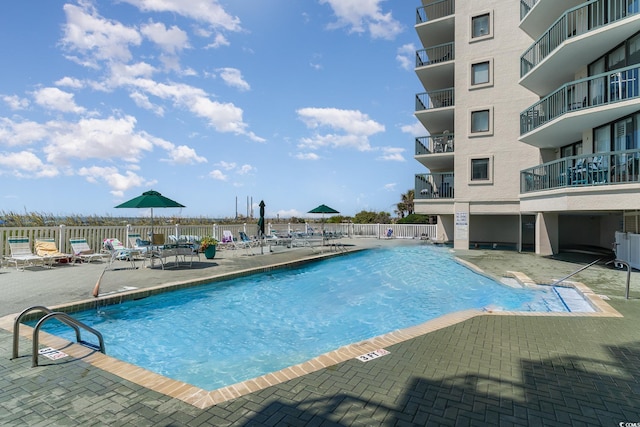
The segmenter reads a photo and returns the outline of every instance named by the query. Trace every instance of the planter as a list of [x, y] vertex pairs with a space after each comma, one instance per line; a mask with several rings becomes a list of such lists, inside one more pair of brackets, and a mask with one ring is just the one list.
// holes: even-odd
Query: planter
[[215, 257], [216, 251], [216, 246], [214, 245], [210, 246], [208, 246], [204, 251], [205, 257], [208, 259], [212, 259]]

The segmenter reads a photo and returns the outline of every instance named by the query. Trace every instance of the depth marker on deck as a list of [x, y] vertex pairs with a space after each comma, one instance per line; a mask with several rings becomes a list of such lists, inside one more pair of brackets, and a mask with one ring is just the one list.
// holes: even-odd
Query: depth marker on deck
[[46, 347], [48, 348], [43, 348], [39, 350], [38, 351], [39, 354], [44, 356], [52, 360], [55, 360], [63, 358], [68, 356], [67, 354], [63, 352], [50, 347]]
[[359, 360], [362, 362], [366, 362], [386, 355], [390, 354], [390, 352], [384, 349], [379, 349], [359, 356], [355, 358]]

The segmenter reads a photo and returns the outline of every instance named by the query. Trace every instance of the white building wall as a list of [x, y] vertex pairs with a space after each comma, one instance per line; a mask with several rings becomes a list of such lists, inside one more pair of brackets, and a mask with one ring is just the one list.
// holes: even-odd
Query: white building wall
[[[539, 149], [519, 142], [519, 113], [538, 100], [536, 96], [519, 85], [519, 59], [521, 52], [533, 42], [519, 28], [519, 3], [505, 0], [481, 1], [456, 1], [455, 24], [456, 28], [455, 65], [455, 203], [468, 203], [470, 212], [469, 227], [485, 226], [489, 218], [483, 218], [484, 225], [474, 224], [473, 215], [490, 213], [518, 215], [520, 211], [518, 195], [520, 191], [519, 174], [520, 170], [536, 165], [540, 162]], [[491, 110], [492, 130], [488, 136], [475, 136], [471, 134], [471, 111], [486, 108]], [[484, 13], [491, 13], [492, 36], [478, 41], [471, 39], [471, 17]], [[491, 80], [488, 86], [474, 88], [471, 83], [472, 64], [489, 60]], [[471, 181], [471, 158], [489, 157], [491, 161], [489, 181]], [[506, 241], [515, 237], [508, 231], [508, 235], [494, 236], [494, 240]], [[454, 242], [455, 247], [468, 247], [468, 242]], [[499, 224], [504, 218], [497, 215], [493, 220]], [[498, 226], [495, 230], [499, 235], [502, 230]]]

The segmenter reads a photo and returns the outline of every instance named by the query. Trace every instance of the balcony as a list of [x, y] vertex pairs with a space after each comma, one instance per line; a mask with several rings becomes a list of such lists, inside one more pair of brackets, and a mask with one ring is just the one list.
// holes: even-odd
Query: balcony
[[520, 58], [520, 84], [538, 95], [543, 95], [564, 82], [572, 80], [578, 70], [639, 30], [640, 21], [640, 0], [621, 0], [614, 2], [603, 0], [594, 0], [569, 10], [560, 17]]
[[585, 0], [520, 0], [520, 28], [534, 40], [549, 28], [566, 10], [579, 5], [585, 2]]
[[419, 174], [415, 175], [415, 182], [414, 199], [454, 199], [454, 173], [429, 173], [427, 174]]
[[454, 82], [454, 42], [443, 44], [416, 51], [416, 73], [426, 91], [430, 91], [453, 86]]
[[454, 134], [444, 133], [443, 134], [420, 137], [415, 139], [415, 158], [423, 165], [431, 171], [453, 170], [454, 164]]
[[520, 0], [520, 20], [522, 21], [529, 13], [538, 1], [539, 0]]
[[436, 134], [443, 133], [448, 130], [453, 129], [454, 121], [454, 88], [447, 88], [449, 89], [438, 90], [416, 94], [415, 116], [431, 134]]
[[454, 0], [439, 0], [422, 7], [418, 7], [416, 11], [416, 23], [415, 28], [421, 41], [423, 46], [440, 44], [454, 40], [454, 15], [455, 7]]
[[520, 127], [521, 141], [540, 148], [557, 148], [569, 141], [581, 140], [583, 130], [595, 127], [634, 112], [638, 110], [638, 99], [640, 95], [640, 65], [634, 65], [619, 69], [612, 73], [604, 73], [566, 84], [520, 114]]
[[523, 194], [565, 188], [603, 186], [609, 186], [621, 184], [640, 183], [640, 149], [632, 149], [603, 153], [599, 153], [567, 157], [526, 169], [520, 172], [520, 191]]

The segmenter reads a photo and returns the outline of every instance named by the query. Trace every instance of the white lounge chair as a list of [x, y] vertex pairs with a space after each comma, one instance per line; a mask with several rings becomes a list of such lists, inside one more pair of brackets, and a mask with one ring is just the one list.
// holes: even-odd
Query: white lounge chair
[[106, 257], [110, 257], [110, 254], [99, 253], [91, 249], [86, 239], [82, 238], [77, 238], [75, 239], [70, 239], [70, 242], [74, 258], [73, 261], [80, 260], [84, 262], [90, 262], [94, 260], [102, 260]]
[[54, 262], [71, 262], [73, 259], [73, 254], [68, 254], [60, 252], [56, 244], [54, 239], [48, 238], [37, 238], [34, 245], [36, 255], [43, 257], [50, 267], [52, 266]]
[[[8, 241], [11, 253], [11, 255], [5, 257], [8, 264], [14, 263], [17, 270], [22, 271], [27, 267], [36, 266], [40, 263], [44, 268], [45, 260], [46, 259], [33, 253], [31, 249], [30, 240], [28, 237], [10, 237]], [[22, 265], [22, 269], [20, 269], [20, 264]]]

